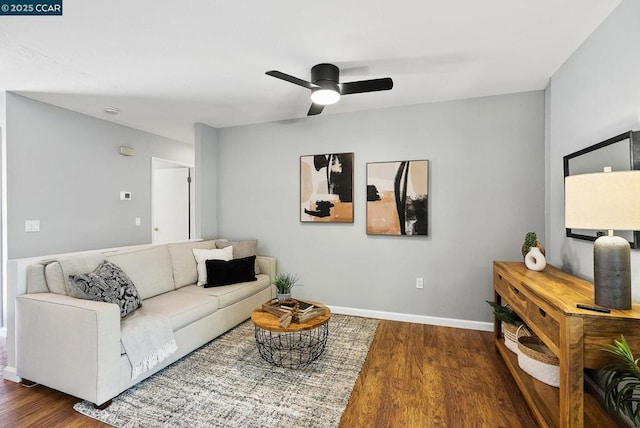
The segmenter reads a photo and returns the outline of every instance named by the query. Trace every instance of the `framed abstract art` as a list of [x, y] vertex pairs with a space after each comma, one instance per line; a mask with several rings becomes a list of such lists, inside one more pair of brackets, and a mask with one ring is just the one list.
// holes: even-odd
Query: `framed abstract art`
[[367, 163], [367, 235], [425, 236], [428, 234], [428, 160], [413, 160], [407, 161]]
[[353, 197], [353, 175], [354, 153], [340, 153], [336, 154], [325, 154], [300, 156], [300, 222], [344, 222], [349, 223], [354, 221]]

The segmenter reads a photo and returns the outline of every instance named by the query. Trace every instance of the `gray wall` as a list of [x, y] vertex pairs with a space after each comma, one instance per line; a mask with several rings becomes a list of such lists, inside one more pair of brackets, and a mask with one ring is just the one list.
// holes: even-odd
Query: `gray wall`
[[196, 238], [211, 239], [218, 237], [217, 213], [217, 179], [218, 171], [217, 167], [218, 145], [218, 138], [216, 129], [200, 123], [194, 124], [195, 146], [195, 182], [196, 196], [195, 200], [196, 204], [195, 210]]
[[[297, 296], [319, 300], [336, 306], [466, 320], [491, 321], [491, 311], [483, 300], [492, 299], [492, 260], [497, 259], [521, 260], [520, 247], [527, 231], [535, 231], [544, 242], [544, 93], [539, 91], [519, 94], [311, 118], [218, 130], [218, 228], [223, 236], [234, 239], [259, 238], [259, 253], [277, 256], [279, 271], [298, 273], [304, 286], [293, 290]], [[365, 231], [366, 163], [371, 162], [415, 159], [430, 159], [430, 222], [428, 238], [367, 236]], [[355, 152], [355, 222], [351, 224], [300, 224], [299, 219], [299, 156], [312, 154]], [[415, 289], [415, 277], [424, 277], [424, 290]]]
[[[194, 164], [194, 146], [29, 99], [12, 93], [7, 93], [7, 159], [8, 213], [7, 211], [8, 259], [92, 249], [147, 243], [151, 243], [151, 156]], [[37, 233], [24, 232], [25, 220], [41, 220], [41, 231]], [[118, 154], [121, 144], [135, 148], [135, 156], [127, 157]], [[120, 190], [132, 191], [132, 201], [119, 201]], [[142, 227], [135, 227], [135, 217], [142, 217]]]
[[[548, 175], [549, 201], [549, 210], [547, 247], [551, 262], [574, 274], [593, 280], [593, 243], [565, 237], [564, 222], [564, 183], [562, 157], [573, 152], [627, 131], [640, 129], [640, 51], [637, 47], [640, 31], [637, 21], [640, 16], [640, 3], [636, 0], [624, 0], [591, 36], [565, 63], [554, 75], [547, 90], [549, 99], [547, 115], [549, 119], [548, 149], [549, 165]], [[640, 300], [640, 250], [632, 250], [633, 297]]]

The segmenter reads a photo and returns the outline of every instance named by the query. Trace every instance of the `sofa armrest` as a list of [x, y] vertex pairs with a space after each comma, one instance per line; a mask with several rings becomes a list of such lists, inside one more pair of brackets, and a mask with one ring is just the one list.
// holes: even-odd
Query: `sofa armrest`
[[50, 293], [37, 293], [18, 296], [16, 300], [16, 347], [17, 375], [25, 379], [42, 384], [100, 405], [120, 393], [120, 314], [118, 306], [114, 304], [78, 299], [72, 297]]
[[269, 275], [271, 279], [272, 284], [275, 279], [276, 273], [276, 258], [268, 256], [256, 256], [261, 273], [264, 274]]

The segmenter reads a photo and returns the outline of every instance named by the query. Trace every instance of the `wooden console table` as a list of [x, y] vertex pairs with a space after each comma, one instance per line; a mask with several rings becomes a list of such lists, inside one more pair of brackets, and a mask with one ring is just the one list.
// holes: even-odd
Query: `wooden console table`
[[496, 346], [540, 425], [554, 427], [615, 426], [615, 422], [594, 396], [584, 392], [584, 368], [601, 368], [610, 356], [599, 345], [610, 344], [623, 333], [635, 354], [640, 356], [640, 305], [635, 301], [631, 310], [613, 310], [608, 314], [575, 308], [577, 303], [594, 305], [594, 291], [591, 283], [563, 272], [549, 264], [542, 272], [530, 271], [522, 262], [511, 262], [495, 261], [493, 267], [493, 279], [495, 302], [501, 304], [506, 303], [517, 312], [531, 330], [560, 358], [560, 388], [555, 388], [547, 385], [530, 376], [519, 368], [516, 355], [505, 346], [502, 337], [500, 322], [496, 319], [494, 325]]

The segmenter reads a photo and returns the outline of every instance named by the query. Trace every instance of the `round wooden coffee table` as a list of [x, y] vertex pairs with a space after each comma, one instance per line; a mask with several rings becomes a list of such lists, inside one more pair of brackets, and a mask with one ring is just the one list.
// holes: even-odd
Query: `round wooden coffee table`
[[289, 368], [303, 368], [315, 360], [324, 352], [328, 335], [328, 323], [331, 317], [331, 312], [329, 308], [317, 302], [311, 302], [314, 306], [324, 309], [324, 314], [305, 322], [299, 323], [292, 322], [288, 327], [282, 328], [279, 324], [279, 318], [275, 315], [258, 308], [253, 311], [251, 319], [255, 327], [255, 337], [258, 350], [262, 358], [273, 365]]

